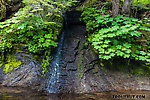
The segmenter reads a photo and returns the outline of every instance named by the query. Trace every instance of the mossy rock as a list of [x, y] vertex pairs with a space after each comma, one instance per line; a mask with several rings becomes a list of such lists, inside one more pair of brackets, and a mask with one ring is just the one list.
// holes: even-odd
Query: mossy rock
[[8, 56], [7, 54], [6, 61], [5, 62], [1, 61], [0, 62], [1, 62], [0, 66], [1, 68], [4, 64], [4, 68], [3, 71], [6, 73], [10, 72], [15, 68], [21, 65], [23, 63], [21, 61], [17, 61], [17, 59], [16, 59], [9, 54]]

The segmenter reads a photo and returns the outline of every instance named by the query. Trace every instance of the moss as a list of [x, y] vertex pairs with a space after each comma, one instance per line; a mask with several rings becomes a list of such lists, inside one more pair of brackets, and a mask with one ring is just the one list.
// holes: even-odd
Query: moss
[[103, 67], [104, 67], [104, 65], [101, 61], [100, 65]]
[[39, 55], [36, 55], [34, 54], [32, 55], [34, 60], [38, 60], [40, 58]]
[[130, 73], [140, 75], [150, 75], [150, 66], [149, 65], [141, 64], [141, 66], [133, 66], [133, 67], [130, 72]]
[[48, 56], [47, 55], [45, 60], [44, 58], [42, 64], [42, 70], [43, 68], [42, 72], [45, 77], [45, 73], [48, 71], [47, 68], [50, 64], [50, 57]]
[[4, 66], [4, 70], [2, 70], [6, 73], [7, 73], [11, 71], [16, 67], [20, 66], [22, 63], [21, 61], [17, 61], [17, 59], [16, 59], [10, 55], [9, 56], [8, 54], [7, 59], [5, 62]]
[[77, 70], [79, 79], [81, 79], [83, 76], [82, 68], [83, 64], [82, 65], [83, 57], [80, 55], [78, 58], [77, 63], [78, 61], [77, 66]]
[[89, 43], [90, 42], [85, 42], [84, 45], [84, 46], [87, 50]]
[[95, 65], [93, 71], [92, 69], [93, 73], [97, 73], [99, 70], [99, 66], [96, 65], [96, 67]]
[[123, 72], [132, 74], [141, 75], [150, 75], [150, 65], [148, 64], [146, 64], [143, 62], [132, 60], [125, 59], [121, 58], [115, 58], [117, 59], [113, 59], [112, 61], [103, 61], [104, 65], [104, 67], [110, 70], [120, 71]]
[[82, 78], [84, 74], [83, 72], [78, 72], [79, 78], [79, 79], [83, 79]]

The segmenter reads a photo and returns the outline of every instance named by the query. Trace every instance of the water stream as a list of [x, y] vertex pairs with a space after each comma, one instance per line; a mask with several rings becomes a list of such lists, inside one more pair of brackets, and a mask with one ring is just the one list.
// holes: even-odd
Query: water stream
[[[137, 100], [135, 99], [139, 100], [150, 100], [150, 91], [111, 91], [107, 92], [93, 93], [77, 94], [49, 94], [49, 95], [35, 91], [25, 88], [22, 88], [0, 87], [0, 100]], [[113, 95], [134, 95], [139, 96], [141, 95], [146, 97], [144, 98], [138, 98], [134, 97], [136, 98], [134, 99], [129, 98], [131, 97], [122, 99], [117, 99], [113, 98]]]
[[47, 88], [49, 93], [58, 93], [59, 91], [60, 85], [61, 87], [61, 83], [60, 80], [61, 82], [60, 75], [63, 71], [62, 71], [61, 67], [60, 67], [63, 62], [63, 51], [64, 37], [65, 32], [66, 34], [65, 27], [67, 25], [67, 21], [65, 20], [67, 20], [64, 14], [64, 28], [59, 41], [58, 46], [56, 50], [56, 52], [54, 60], [52, 62], [51, 68], [52, 67], [50, 71], [51, 75], [49, 77], [48, 84], [48, 88]]
[[58, 92], [60, 85], [60, 76], [61, 72], [60, 63], [62, 63], [63, 62], [62, 57], [63, 52], [62, 54], [63, 50], [62, 49], [63, 47], [64, 33], [63, 31], [61, 37], [61, 38], [59, 42], [58, 48], [57, 48], [55, 57], [53, 61], [52, 62], [51, 68], [52, 67], [50, 71], [51, 74], [49, 78], [48, 85], [48, 92], [51, 93], [58, 93]]

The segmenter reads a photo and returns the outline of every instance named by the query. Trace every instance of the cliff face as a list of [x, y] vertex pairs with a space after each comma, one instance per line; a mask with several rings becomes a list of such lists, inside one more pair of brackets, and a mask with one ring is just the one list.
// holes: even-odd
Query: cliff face
[[[4, 67], [3, 65], [0, 69], [0, 86], [6, 86], [10, 87], [14, 86], [21, 87], [30, 87], [30, 88], [38, 90], [42, 81], [40, 80], [42, 80], [41, 65], [42, 67], [41, 63], [40, 63], [36, 60], [35, 60], [33, 55], [28, 53], [25, 53], [20, 51], [16, 51], [11, 54], [12, 55], [8, 55], [5, 57], [11, 56], [11, 58], [7, 59], [7, 61], [5, 65], [5, 66], [9, 66], [10, 69], [14, 69], [13, 70], [7, 73], [3, 73]], [[19, 62], [21, 62], [21, 64], [18, 64], [20, 65], [14, 67], [12, 64], [12, 63], [17, 64]], [[15, 62], [13, 61], [16, 60]]]
[[[59, 88], [57, 87], [59, 89], [58, 92], [62, 93], [66, 92], [73, 93], [78, 93], [99, 92], [108, 91], [131, 90], [150, 90], [150, 80], [148, 76], [138, 76], [127, 73], [117, 71], [109, 70], [103, 67], [101, 67], [98, 57], [94, 51], [92, 46], [88, 43], [86, 30], [86, 26], [82, 23], [81, 24], [77, 18], [77, 17], [79, 13], [77, 12], [67, 12], [69, 13], [67, 17], [68, 21], [67, 22], [66, 31], [64, 39], [63, 52], [63, 64], [61, 61], [60, 66], [61, 72], [59, 78]], [[42, 89], [47, 90], [47, 81], [46, 84], [42, 85]], [[50, 75], [47, 77], [51, 77], [52, 73], [47, 74]], [[77, 13], [77, 15], [74, 14]]]
[[10, 16], [12, 14], [18, 10], [19, 10], [19, 8], [23, 7], [22, 0], [0, 0], [0, 17], [1, 15], [0, 20], [4, 20], [5, 18]]
[[[68, 23], [65, 29], [66, 31], [64, 35], [64, 42], [62, 50], [63, 54], [62, 59], [63, 60], [59, 65], [60, 73], [57, 73], [53, 75], [59, 74], [58, 77], [59, 81], [56, 80], [56, 82], [59, 82], [58, 85], [57, 89], [59, 89], [58, 92], [63, 93], [77, 93], [98, 92], [116, 90], [116, 91], [123, 90], [150, 90], [150, 78], [147, 76], [138, 76], [126, 73], [115, 71], [108, 70], [100, 66], [100, 63], [98, 58], [92, 47], [88, 42], [87, 40], [86, 27], [84, 24], [76, 22], [78, 21], [78, 20], [74, 22], [74, 18], [68, 18], [70, 19], [66, 22]], [[42, 91], [47, 91], [47, 89], [49, 85], [47, 81], [49, 81], [49, 77], [51, 77], [53, 73], [50, 73], [51, 69], [54, 66], [49, 66], [49, 72], [48, 72], [46, 77], [42, 77], [41, 70], [41, 63], [36, 60], [35, 60], [33, 55], [24, 51], [15, 51], [11, 56], [18, 61], [22, 61], [21, 65], [18, 66], [13, 69], [11, 73], [4, 74], [3, 69], [4, 68], [0, 68], [0, 84], [3, 86], [11, 86], [26, 87], [30, 87], [30, 88]], [[72, 14], [71, 15], [73, 16], [73, 12], [71, 12]], [[39, 57], [39, 61], [41, 61], [42, 57], [41, 60]], [[24, 50], [23, 47], [22, 50]], [[54, 57], [55, 59], [55, 54]], [[58, 61], [57, 64], [59, 63]]]

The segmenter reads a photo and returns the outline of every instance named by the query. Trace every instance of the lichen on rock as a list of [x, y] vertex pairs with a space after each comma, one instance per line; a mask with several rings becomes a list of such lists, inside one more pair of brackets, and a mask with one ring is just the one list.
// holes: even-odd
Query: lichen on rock
[[[9, 56], [8, 54], [6, 60], [4, 64], [4, 69], [2, 70], [6, 73], [10, 72], [16, 67], [20, 66], [22, 63], [21, 61], [17, 61], [17, 59], [16, 59], [9, 54]], [[1, 65], [3, 65], [2, 63]]]

